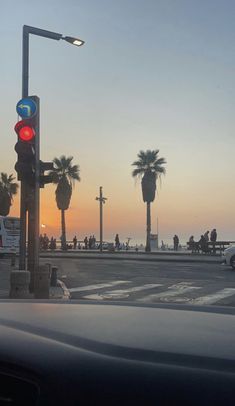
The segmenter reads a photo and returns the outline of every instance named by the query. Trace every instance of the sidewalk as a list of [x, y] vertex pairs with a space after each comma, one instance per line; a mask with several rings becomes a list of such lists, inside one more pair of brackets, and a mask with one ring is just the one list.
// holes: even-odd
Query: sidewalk
[[[10, 285], [10, 274], [12, 270], [17, 270], [17, 266], [15, 267], [11, 267], [11, 259], [9, 258], [8, 260], [4, 261], [0, 268], [0, 299], [9, 299]], [[50, 286], [49, 291], [49, 299], [55, 299], [66, 300], [70, 299], [70, 294], [68, 290], [63, 282], [57, 279], [57, 286], [54, 287]], [[28, 299], [34, 299], [34, 295], [33, 294], [29, 294], [27, 298]]]
[[181, 252], [167, 251], [159, 251], [150, 253], [129, 251], [127, 252], [118, 251], [112, 252], [100, 252], [96, 250], [85, 251], [83, 250], [72, 250], [64, 251], [58, 250], [56, 251], [41, 252], [40, 255], [41, 258], [48, 258], [75, 259], [112, 260], [148, 261], [161, 262], [171, 262], [204, 263], [221, 263], [223, 260], [222, 256], [218, 255], [195, 254], [191, 254], [191, 252], [185, 251]]

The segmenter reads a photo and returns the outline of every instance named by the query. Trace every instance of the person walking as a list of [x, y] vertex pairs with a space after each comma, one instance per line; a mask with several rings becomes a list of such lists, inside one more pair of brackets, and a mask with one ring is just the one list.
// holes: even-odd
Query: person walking
[[53, 250], [54, 248], [54, 238], [52, 235], [49, 245], [49, 249]]
[[174, 247], [174, 251], [177, 251], [178, 250], [179, 242], [179, 237], [175, 234], [173, 238]]
[[46, 250], [48, 249], [49, 243], [49, 239], [46, 233], [44, 233], [43, 240], [43, 249]]
[[207, 244], [209, 241], [209, 231], [206, 231], [204, 235], [204, 237]]
[[55, 250], [57, 246], [56, 245], [56, 238], [54, 238], [53, 241], [53, 249]]
[[76, 234], [73, 239], [73, 249], [75, 250], [77, 247], [77, 239]]
[[93, 248], [92, 247], [92, 236], [90, 236], [88, 242], [89, 249]]
[[88, 248], [88, 240], [87, 235], [84, 239], [85, 250], [89, 249]]
[[93, 234], [92, 239], [91, 245], [92, 249], [95, 249], [96, 247], [96, 239], [94, 235]]
[[210, 240], [212, 243], [213, 254], [217, 253], [216, 252], [215, 245], [215, 243], [217, 239], [217, 233], [216, 229], [213, 229], [211, 232], [210, 236]]
[[120, 244], [119, 235], [117, 234], [116, 233], [115, 240], [115, 247], [118, 251]]
[[212, 242], [216, 242], [217, 238], [217, 233], [216, 229], [214, 229], [211, 231], [210, 238], [211, 243]]

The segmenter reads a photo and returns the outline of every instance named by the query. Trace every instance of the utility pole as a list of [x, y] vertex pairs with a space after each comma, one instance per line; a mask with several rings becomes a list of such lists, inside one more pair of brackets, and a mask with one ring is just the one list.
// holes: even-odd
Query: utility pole
[[100, 202], [100, 252], [102, 252], [103, 248], [103, 205], [107, 199], [108, 198], [103, 197], [102, 189], [102, 185], [99, 190], [100, 190], [100, 192], [99, 197], [96, 197], [96, 200]]
[[157, 218], [157, 242], [156, 246], [157, 244], [157, 250], [159, 247], [159, 229], [158, 216]]

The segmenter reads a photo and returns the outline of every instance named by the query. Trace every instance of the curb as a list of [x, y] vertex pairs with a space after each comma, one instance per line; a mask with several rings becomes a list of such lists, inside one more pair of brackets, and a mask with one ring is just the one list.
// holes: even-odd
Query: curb
[[41, 253], [40, 258], [44, 258], [71, 259], [88, 259], [95, 260], [99, 259], [106, 260], [134, 261], [157, 262], [165, 262], [196, 263], [219, 264], [223, 263], [223, 259], [220, 257], [215, 258], [211, 259], [195, 258], [179, 258], [173, 257], [175, 258], [147, 257], [123, 257], [112, 255], [113, 254], [103, 256], [102, 254], [100, 255], [90, 255], [92, 256], [84, 255], [69, 255], [69, 256], [65, 254], [59, 255], [58, 256], [47, 254], [42, 254]]

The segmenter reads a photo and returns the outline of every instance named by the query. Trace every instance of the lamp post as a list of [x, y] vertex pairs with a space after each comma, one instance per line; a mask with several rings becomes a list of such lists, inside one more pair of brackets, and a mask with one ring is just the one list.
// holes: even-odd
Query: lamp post
[[[39, 227], [39, 182], [37, 178], [35, 187], [29, 187], [25, 181], [21, 181], [20, 211], [20, 218], [21, 222], [20, 233], [20, 244], [19, 267], [22, 270], [26, 269], [26, 238], [27, 216], [28, 211], [28, 218], [32, 220], [31, 228], [28, 220], [28, 233], [29, 237], [33, 237], [29, 244], [28, 250], [29, 258], [33, 259], [32, 267], [35, 269], [38, 264], [38, 249]], [[78, 38], [70, 37], [57, 33], [30, 26], [24, 25], [23, 28], [22, 57], [22, 98], [28, 98], [29, 80], [29, 34], [35, 35], [55, 40], [64, 40], [74, 45], [79, 46], [83, 45], [85, 43]], [[38, 168], [36, 168], [37, 173]]]
[[96, 197], [96, 200], [100, 202], [100, 252], [102, 252], [103, 248], [103, 205], [107, 199], [108, 198], [103, 197], [102, 188], [101, 186], [100, 188], [100, 192], [99, 197]]

